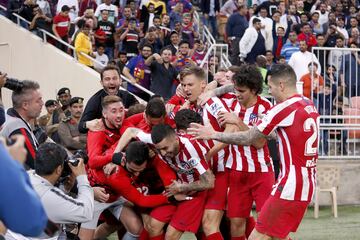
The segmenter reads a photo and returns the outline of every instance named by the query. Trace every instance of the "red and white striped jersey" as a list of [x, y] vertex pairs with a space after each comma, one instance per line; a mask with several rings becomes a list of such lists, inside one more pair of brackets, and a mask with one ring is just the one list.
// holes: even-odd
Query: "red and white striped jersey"
[[[219, 112], [229, 112], [229, 108], [227, 106], [222, 100], [217, 97], [212, 97], [214, 98], [209, 99], [205, 105], [201, 108], [192, 107], [189, 109], [196, 111], [202, 116], [204, 125], [211, 125], [215, 131], [223, 132], [225, 128], [219, 124], [218, 117]], [[211, 161], [211, 167], [214, 173], [219, 172], [225, 172], [225, 167], [226, 161], [232, 157], [231, 155], [230, 146], [226, 146], [226, 147], [217, 152], [213, 157]], [[209, 146], [210, 150], [214, 145], [219, 142], [214, 140], [209, 140], [205, 143]]]
[[[199, 176], [205, 173], [208, 167], [205, 156], [209, 149], [204, 145], [199, 142], [201, 141], [191, 140], [191, 136], [187, 135], [178, 135], [179, 141], [179, 153], [173, 158], [160, 157], [177, 173], [178, 178], [183, 182], [190, 183], [199, 180]], [[149, 144], [153, 144], [151, 139], [151, 135], [147, 133], [140, 132], [136, 135], [139, 140]]]
[[[226, 167], [234, 170], [246, 172], [273, 172], [273, 166], [269, 151], [267, 144], [265, 144], [263, 148], [257, 150], [254, 146], [231, 145], [232, 149], [232, 154], [233, 158], [229, 159], [226, 164]], [[235, 100], [231, 110], [242, 120], [244, 124], [251, 128], [255, 126], [259, 120], [272, 106], [271, 102], [266, 99], [266, 98], [258, 96], [257, 101], [255, 105], [247, 109], [241, 106], [239, 102]]]
[[318, 157], [319, 127], [319, 115], [312, 101], [300, 95], [295, 95], [290, 98], [276, 105], [271, 109], [267, 113], [259, 122], [257, 127], [263, 134], [268, 135], [276, 129], [279, 146], [279, 152], [281, 163], [281, 172], [271, 194], [276, 197], [287, 200], [308, 201], [312, 200], [314, 190], [316, 182], [316, 165]]

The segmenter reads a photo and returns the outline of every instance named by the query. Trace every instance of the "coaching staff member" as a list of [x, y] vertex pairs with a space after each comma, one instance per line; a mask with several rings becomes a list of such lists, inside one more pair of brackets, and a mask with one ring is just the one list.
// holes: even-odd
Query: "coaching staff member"
[[102, 115], [102, 110], [101, 103], [103, 98], [108, 95], [116, 95], [121, 98], [126, 109], [138, 102], [135, 97], [126, 91], [121, 90], [119, 89], [122, 82], [118, 68], [114, 66], [106, 66], [101, 73], [101, 79], [100, 83], [104, 87], [96, 93], [89, 99], [79, 123], [79, 133], [86, 133], [89, 129], [96, 130], [100, 128], [100, 130], [103, 128], [101, 120], [97, 121], [97, 119], [101, 119]]

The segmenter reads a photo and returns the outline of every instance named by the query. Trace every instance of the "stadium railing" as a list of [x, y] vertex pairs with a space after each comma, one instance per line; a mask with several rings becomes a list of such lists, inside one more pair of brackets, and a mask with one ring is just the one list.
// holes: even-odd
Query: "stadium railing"
[[[37, 30], [41, 32], [43, 37], [42, 38], [44, 43], [47, 43], [47, 39], [50, 38], [55, 40], [56, 41], [61, 43], [73, 51], [73, 57], [77, 62], [77, 54], [75, 50], [75, 47], [66, 42], [61, 39], [58, 38], [53, 34], [43, 29], [38, 28]], [[126, 77], [125, 76], [121, 74], [121, 78], [128, 83], [132, 84], [132, 85], [141, 90], [145, 92], [151, 96], [155, 94], [154, 93], [140, 85], [141, 84], [134, 83]], [[31, 23], [25, 19], [21, 16], [15, 13], [11, 14], [16, 18], [16, 22], [18, 26], [24, 26], [29, 27]], [[88, 55], [80, 52], [82, 55], [89, 59], [94, 63], [98, 64], [100, 66], [105, 67], [105, 65]], [[1, 9], [5, 11], [7, 10], [4, 6], [0, 5]]]
[[[356, 48], [341, 48], [319, 47], [313, 47], [312, 52], [317, 57], [321, 67], [321, 75], [324, 80], [322, 83], [318, 81], [313, 71], [311, 74], [311, 99], [314, 103], [320, 114], [320, 134], [319, 157], [325, 159], [360, 159], [360, 151], [359, 147], [360, 139], [360, 78], [360, 49]], [[336, 70], [331, 79], [327, 71], [330, 65], [334, 66]]]

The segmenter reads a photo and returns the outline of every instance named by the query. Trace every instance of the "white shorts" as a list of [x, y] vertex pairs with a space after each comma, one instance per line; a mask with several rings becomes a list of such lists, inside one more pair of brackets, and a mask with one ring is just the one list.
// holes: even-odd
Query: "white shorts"
[[105, 203], [99, 202], [95, 200], [94, 203], [94, 213], [93, 218], [91, 221], [85, 222], [81, 224], [81, 228], [88, 229], [96, 229], [99, 217], [102, 212], [107, 209], [113, 214], [116, 219], [119, 219], [120, 217], [121, 212], [123, 208], [124, 203], [128, 201], [127, 200], [121, 197], [119, 199], [111, 203]]

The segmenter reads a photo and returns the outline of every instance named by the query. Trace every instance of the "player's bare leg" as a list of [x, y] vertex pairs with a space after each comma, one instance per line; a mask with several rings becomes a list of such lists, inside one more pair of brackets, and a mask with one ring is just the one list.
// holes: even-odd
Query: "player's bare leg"
[[[223, 211], [210, 209], [205, 209], [202, 220], [202, 226], [204, 233], [206, 236], [207, 237], [213, 234], [221, 233], [220, 232], [220, 226], [221, 220], [223, 216]], [[220, 238], [216, 238], [218, 239], [222, 239], [222, 237]]]
[[105, 222], [101, 224], [96, 228], [94, 236], [94, 239], [102, 239], [107, 237], [112, 233], [124, 227], [121, 225], [119, 226], [115, 225], [111, 225]]
[[288, 237], [284, 238], [276, 238], [269, 236], [265, 234], [260, 233], [255, 229], [254, 229], [250, 236], [248, 240], [290, 240], [292, 239]]
[[148, 223], [144, 225], [149, 234], [149, 236], [150, 238], [162, 235], [164, 232], [163, 230], [166, 223], [159, 221], [153, 218], [151, 218], [146, 222]]
[[167, 228], [165, 236], [165, 240], [179, 240], [181, 237], [183, 233], [183, 232], [176, 229], [170, 225]]
[[79, 232], [79, 238], [82, 240], [92, 240], [95, 232], [95, 229], [89, 229], [81, 228]]
[[[230, 225], [231, 233], [231, 237], [241, 237], [245, 236], [246, 224], [246, 218], [230, 218]], [[244, 238], [245, 240], [245, 237]]]
[[127, 235], [126, 233], [123, 239], [137, 239], [137, 238], [140, 234], [142, 230], [143, 226], [142, 222], [139, 216], [135, 213], [131, 207], [125, 206], [124, 206], [121, 212], [120, 216], [120, 220], [123, 224], [124, 226], [127, 230]]

